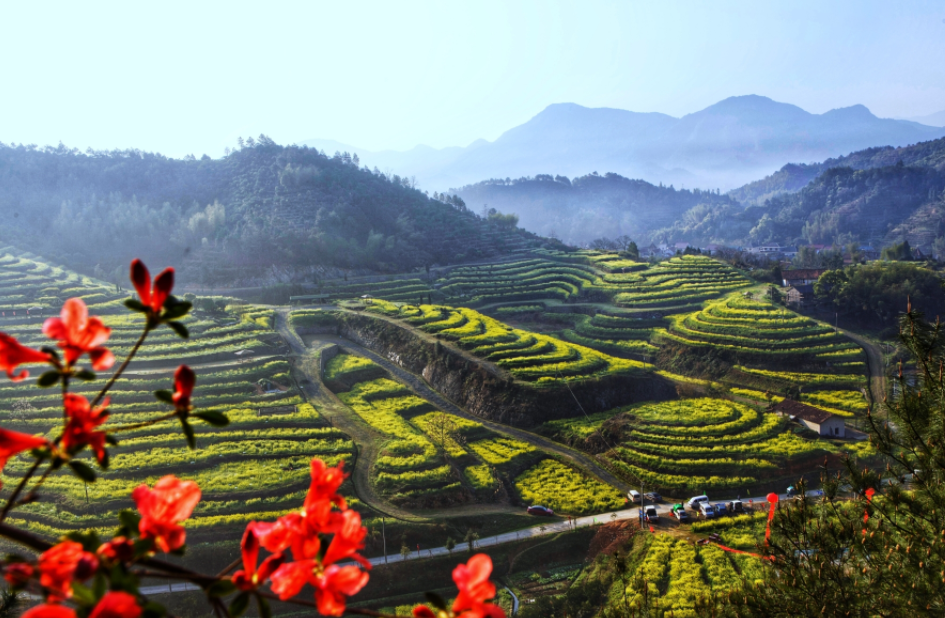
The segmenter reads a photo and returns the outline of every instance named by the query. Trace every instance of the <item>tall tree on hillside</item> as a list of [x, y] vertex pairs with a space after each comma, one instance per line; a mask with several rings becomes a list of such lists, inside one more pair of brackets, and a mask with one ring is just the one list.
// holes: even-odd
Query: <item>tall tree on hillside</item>
[[875, 402], [867, 417], [871, 444], [887, 463], [886, 470], [880, 473], [851, 458], [845, 461], [842, 471], [823, 469], [823, 499], [802, 499], [779, 507], [772, 522], [770, 543], [761, 547], [768, 560], [763, 585], [747, 584], [742, 590], [732, 593], [725, 611], [738, 616], [793, 617], [802, 616], [871, 617], [945, 616], [945, 448], [945, 329], [941, 323], [930, 324], [911, 304], [901, 320], [902, 342], [912, 359], [900, 367], [896, 381], [898, 397], [884, 402]]

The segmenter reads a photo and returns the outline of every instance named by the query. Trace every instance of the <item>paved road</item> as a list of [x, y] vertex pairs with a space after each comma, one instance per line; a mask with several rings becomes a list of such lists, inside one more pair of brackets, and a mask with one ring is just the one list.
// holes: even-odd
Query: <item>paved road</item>
[[882, 351], [879, 347], [861, 336], [842, 329], [839, 331], [852, 340], [863, 348], [867, 355], [867, 363], [870, 376], [870, 386], [872, 398], [875, 405], [883, 401], [886, 393], [884, 358]]

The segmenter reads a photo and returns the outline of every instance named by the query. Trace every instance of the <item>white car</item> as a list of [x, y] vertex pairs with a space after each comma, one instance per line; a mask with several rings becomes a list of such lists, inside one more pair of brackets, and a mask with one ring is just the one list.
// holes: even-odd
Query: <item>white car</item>
[[709, 502], [709, 498], [705, 495], [701, 495], [692, 498], [687, 502], [687, 506], [694, 511], [698, 511], [700, 504]]

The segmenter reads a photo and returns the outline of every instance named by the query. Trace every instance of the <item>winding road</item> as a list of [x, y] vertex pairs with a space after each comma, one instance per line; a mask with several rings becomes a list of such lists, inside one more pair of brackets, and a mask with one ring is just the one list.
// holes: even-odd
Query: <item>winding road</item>
[[[301, 360], [295, 367], [307, 378], [307, 383], [300, 385], [305, 394], [335, 426], [352, 436], [360, 449], [353, 474], [359, 498], [380, 512], [409, 521], [430, 521], [423, 511], [408, 512], [389, 503], [375, 492], [370, 482], [369, 469], [377, 454], [377, 445], [386, 439], [351, 412], [323, 385], [312, 352], [329, 345], [335, 344], [370, 359], [385, 369], [391, 376], [443, 411], [477, 422], [499, 434], [520, 440], [553, 454], [625, 493], [632, 487], [604, 468], [591, 457], [546, 438], [527, 431], [487, 420], [468, 412], [442, 396], [419, 377], [371, 350], [344, 338], [332, 335], [318, 335], [314, 347], [308, 346], [288, 325], [288, 308], [277, 308], [276, 328]], [[521, 509], [503, 505], [489, 505], [478, 504], [429, 511], [429, 516], [460, 515], [465, 511], [477, 513], [496, 512], [520, 513]]]
[[886, 392], [886, 383], [884, 365], [884, 359], [882, 351], [878, 346], [865, 338], [861, 336], [842, 329], [839, 329], [841, 333], [862, 347], [867, 355], [867, 364], [870, 376], [870, 389], [874, 405], [884, 400]]

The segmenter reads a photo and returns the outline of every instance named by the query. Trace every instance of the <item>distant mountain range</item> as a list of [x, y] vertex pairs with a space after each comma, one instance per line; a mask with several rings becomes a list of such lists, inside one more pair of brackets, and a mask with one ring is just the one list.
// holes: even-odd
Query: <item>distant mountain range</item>
[[936, 127], [945, 127], [945, 110], [943, 110], [926, 116], [907, 118], [906, 120], [917, 122], [921, 124]]
[[729, 190], [774, 172], [787, 163], [819, 161], [875, 146], [901, 146], [945, 136], [945, 129], [911, 121], [877, 118], [862, 104], [814, 115], [798, 107], [755, 95], [731, 97], [702, 110], [679, 118], [659, 113], [640, 113], [610, 108], [588, 108], [572, 103], [552, 104], [526, 123], [506, 131], [492, 143], [481, 139], [467, 146], [436, 149], [421, 145], [405, 152], [391, 151], [373, 152], [327, 140], [308, 140], [301, 143], [324, 150], [330, 155], [336, 150], [357, 153], [362, 163], [406, 177], [415, 177], [420, 188], [441, 191], [485, 180], [552, 174], [572, 176], [609, 172], [669, 185]]

